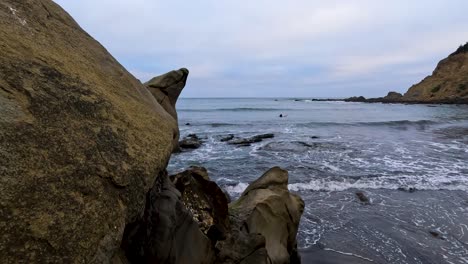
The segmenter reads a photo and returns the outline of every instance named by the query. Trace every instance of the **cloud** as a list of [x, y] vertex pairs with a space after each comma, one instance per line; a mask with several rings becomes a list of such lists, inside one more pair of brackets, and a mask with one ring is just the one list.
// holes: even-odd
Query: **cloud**
[[144, 0], [125, 1], [121, 0], [81, 1], [57, 0], [86, 30], [106, 47], [114, 56], [136, 76], [144, 81], [156, 75], [182, 67], [187, 67], [191, 71], [187, 88], [182, 95], [187, 97], [224, 96], [313, 96], [336, 97], [352, 94], [383, 95], [387, 89], [398, 86], [398, 90], [403, 91], [429, 73], [422, 70], [432, 69], [437, 62], [468, 40], [468, 22], [464, 10], [468, 10], [468, 2], [461, 0], [417, 0], [413, 1], [333, 0], [329, 1], [307, 0], [284, 1], [274, 0], [241, 1], [227, 0], [223, 1], [203, 0], [190, 2], [179, 0], [170, 1]]

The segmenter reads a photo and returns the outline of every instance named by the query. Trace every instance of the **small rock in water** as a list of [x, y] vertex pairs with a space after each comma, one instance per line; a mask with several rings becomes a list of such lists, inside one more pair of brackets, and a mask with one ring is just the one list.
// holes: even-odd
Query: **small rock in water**
[[228, 136], [221, 138], [220, 142], [221, 141], [222, 142], [226, 142], [232, 140], [234, 138], [234, 134], [229, 134]]
[[435, 238], [438, 238], [442, 240], [446, 240], [445, 239], [439, 232], [432, 230], [428, 232]]
[[367, 196], [364, 196], [366, 195], [362, 192], [356, 192], [356, 195], [361, 202], [365, 204], [370, 204], [370, 202]]
[[189, 135], [180, 141], [179, 144], [180, 148], [187, 149], [196, 149], [200, 147], [202, 143], [202, 142], [196, 134], [189, 134]]
[[184, 125], [189, 126], [191, 125], [191, 123], [187, 123]]
[[399, 187], [398, 189], [399, 191], [403, 191], [411, 193], [415, 192], [417, 189], [414, 187], [404, 188], [406, 187]]
[[320, 137], [316, 136], [311, 136], [312, 139], [318, 139]]
[[274, 134], [270, 133], [266, 134], [257, 135], [249, 138], [242, 138], [235, 140], [229, 141], [228, 143], [233, 145], [244, 146], [249, 146], [253, 143], [257, 143], [262, 141], [263, 139], [274, 138]]

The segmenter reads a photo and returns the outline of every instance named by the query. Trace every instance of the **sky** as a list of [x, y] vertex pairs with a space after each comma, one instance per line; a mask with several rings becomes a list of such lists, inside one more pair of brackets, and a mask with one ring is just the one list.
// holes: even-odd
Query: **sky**
[[60, 5], [90, 34], [104, 46], [128, 70], [144, 83], [153, 77], [184, 66], [190, 70], [188, 82], [181, 97], [319, 97], [333, 98], [360, 95], [368, 97], [384, 96], [389, 91], [405, 92], [409, 87], [431, 74], [438, 62], [468, 41], [468, 0], [331, 0], [326, 1], [308, 0], [200, 0], [196, 1], [170, 0], [165, 1], [153, 0], [54, 0]]

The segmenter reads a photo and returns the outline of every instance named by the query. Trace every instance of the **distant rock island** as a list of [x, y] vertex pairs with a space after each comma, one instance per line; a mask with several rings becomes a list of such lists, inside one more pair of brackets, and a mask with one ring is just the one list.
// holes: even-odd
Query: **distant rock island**
[[439, 62], [436, 68], [431, 75], [425, 78], [420, 82], [410, 87], [408, 91], [403, 95], [396, 92], [389, 92], [387, 96], [383, 97], [366, 99], [362, 96], [344, 99], [344, 101], [351, 102], [361, 102], [404, 103], [434, 103], [457, 104], [468, 104], [468, 43], [460, 47], [446, 58]]

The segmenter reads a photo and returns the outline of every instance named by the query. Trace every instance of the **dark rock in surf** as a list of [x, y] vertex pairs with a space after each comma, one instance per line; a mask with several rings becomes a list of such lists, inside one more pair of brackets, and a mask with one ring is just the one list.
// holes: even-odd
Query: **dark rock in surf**
[[229, 144], [241, 146], [250, 146], [251, 144], [260, 142], [264, 139], [274, 138], [274, 134], [268, 133], [269, 134], [264, 134], [258, 135], [248, 138], [241, 138], [233, 140], [231, 140], [227, 143]]
[[442, 239], [440, 240], [445, 240], [445, 239], [438, 231], [432, 230], [428, 232], [435, 238]]
[[317, 136], [312, 136], [309, 138], [314, 139], [319, 139], [319, 137]]
[[178, 144], [180, 148], [185, 149], [195, 149], [199, 148], [202, 144], [202, 142], [200, 138], [195, 134], [191, 134], [183, 138]]
[[367, 205], [371, 203], [370, 202], [367, 196], [362, 192], [357, 192], [355, 193], [360, 202], [362, 202], [362, 203]]
[[229, 135], [220, 139], [221, 142], [226, 142], [231, 140], [234, 139], [234, 134], [229, 134]]

